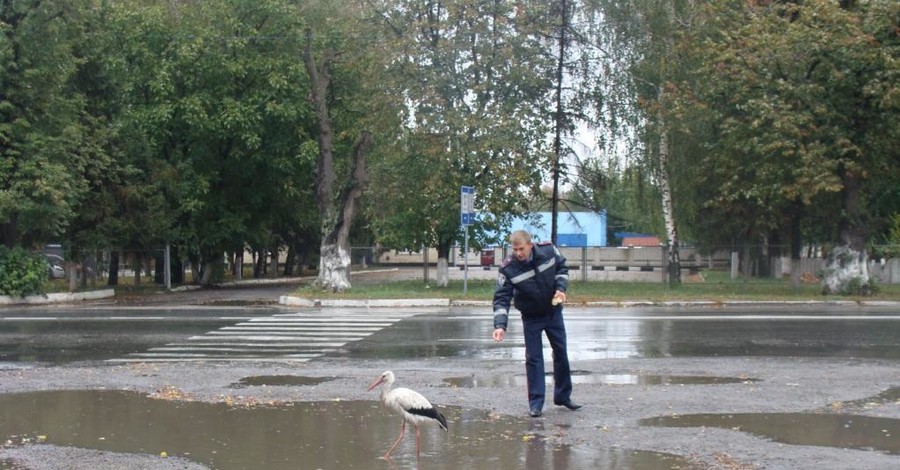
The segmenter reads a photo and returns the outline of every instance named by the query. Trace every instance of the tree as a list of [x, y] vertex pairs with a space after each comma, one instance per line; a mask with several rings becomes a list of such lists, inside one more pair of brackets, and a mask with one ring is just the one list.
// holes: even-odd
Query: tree
[[379, 83], [383, 71], [382, 58], [374, 53], [379, 36], [366, 20], [366, 14], [356, 15], [360, 5], [349, 2], [311, 2], [305, 27], [302, 58], [311, 88], [310, 97], [315, 113], [316, 126], [312, 132], [318, 144], [316, 171], [316, 204], [318, 208], [321, 239], [317, 285], [330, 291], [342, 291], [350, 288], [350, 231], [359, 208], [359, 201], [369, 182], [368, 158], [375, 143], [375, 130], [384, 128], [377, 118], [389, 113]]
[[114, 75], [126, 78], [123, 109], [119, 121], [122, 157], [131, 174], [116, 193], [118, 221], [108, 225], [125, 248], [161, 247], [165, 243], [173, 243], [180, 258], [190, 258], [201, 284], [216, 282], [224, 273], [224, 253], [242, 253], [246, 243], [268, 248], [274, 244], [272, 234], [277, 223], [283, 233], [287, 221], [301, 222], [296, 216], [283, 216], [284, 207], [308, 207], [312, 193], [306, 190], [304, 175], [312, 175], [311, 161], [302, 146], [311, 139], [306, 132], [313, 115], [305, 99], [308, 88], [296, 54], [301, 18], [295, 6], [278, 0], [264, 1], [221, 0], [210, 2], [174, 4], [167, 2], [134, 4], [130, 2], [116, 3], [109, 17], [122, 51], [107, 62]]
[[90, 143], [85, 124], [80, 118], [85, 106], [83, 97], [73, 87], [72, 82], [81, 61], [75, 52], [82, 36], [82, 17], [87, 11], [88, 1], [58, 2], [30, 0], [0, 3], [0, 129], [0, 242], [9, 247], [20, 245], [39, 245], [60, 236], [75, 215], [76, 208], [88, 189], [84, 173], [90, 165]]
[[404, 99], [398, 105], [405, 111], [403, 140], [396, 144], [397, 152], [372, 169], [379, 188], [392, 188], [370, 206], [373, 229], [379, 239], [403, 248], [436, 247], [438, 254], [438, 286], [447, 285], [450, 250], [464, 238], [459, 218], [460, 186], [475, 186], [477, 209], [488, 215], [471, 228], [473, 245], [501, 241], [490, 239], [487, 234], [508, 224], [512, 214], [524, 211], [528, 198], [539, 193], [541, 180], [548, 171], [551, 157], [546, 140], [550, 126], [552, 60], [541, 54], [544, 33], [536, 29], [535, 19], [544, 17], [546, 6], [541, 2], [477, 2], [453, 0], [418, 2], [379, 2], [377, 8], [396, 53], [391, 59], [392, 84]]
[[[703, 46], [692, 50], [705, 64], [689, 92], [696, 100], [693, 105], [709, 111], [718, 138], [704, 165], [718, 175], [715, 194], [709, 199], [714, 206], [735, 215], [744, 210], [743, 224], [760, 223], [773, 228], [807, 214], [834, 228], [829, 238], [838, 243], [832, 251], [823, 286], [823, 292], [865, 294], [872, 289], [866, 266], [866, 247], [874, 214], [868, 202], [887, 181], [898, 181], [892, 170], [897, 161], [896, 139], [897, 135], [897, 36], [891, 21], [899, 7], [889, 2], [839, 4], [822, 0], [799, 3], [785, 2], [750, 5], [744, 10], [714, 9], [706, 18], [715, 25], [714, 33], [694, 41]], [[792, 253], [799, 253], [799, 236], [794, 236]], [[835, 200], [842, 210], [836, 212], [828, 206]]]
[[587, 3], [587, 8], [599, 12], [599, 25], [587, 33], [590, 43], [603, 48], [603, 64], [597, 68], [598, 78], [588, 95], [593, 101], [600, 122], [613, 122], [614, 128], [604, 131], [614, 139], [607, 148], [614, 150], [616, 142], [623, 134], [617, 128], [623, 119], [640, 137], [642, 143], [629, 151], [639, 157], [636, 163], [654, 172], [654, 180], [659, 191], [661, 212], [665, 233], [669, 282], [674, 285], [680, 284], [679, 231], [677, 227], [676, 199], [678, 193], [673, 171], [682, 157], [683, 148], [675, 132], [675, 126], [667, 110], [670, 100], [671, 84], [678, 81], [687, 66], [675, 57], [673, 44], [676, 39], [677, 25], [690, 24], [691, 3], [685, 4], [674, 0], [636, 1], [600, 1]]

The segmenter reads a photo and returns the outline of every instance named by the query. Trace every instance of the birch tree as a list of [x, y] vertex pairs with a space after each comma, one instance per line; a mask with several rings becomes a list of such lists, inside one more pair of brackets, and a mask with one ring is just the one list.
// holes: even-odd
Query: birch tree
[[[589, 7], [598, 8], [600, 26], [593, 31], [593, 43], [605, 47], [605, 63], [600, 72], [606, 80], [623, 80], [629, 83], [627, 100], [616, 104], [622, 108], [617, 114], [637, 113], [639, 117], [629, 119], [643, 139], [643, 150], [637, 149], [636, 153], [651, 159], [638, 163], [655, 169], [656, 182], [661, 198], [659, 202], [664, 223], [669, 283], [674, 285], [681, 284], [680, 263], [674, 182], [671, 169], [677, 156], [671, 153], [679, 147], [673, 143], [672, 125], [667, 120], [668, 92], [671, 82], [676, 81], [682, 65], [672, 58], [676, 25], [689, 23], [690, 5], [672, 0], [630, 1], [600, 1], [587, 3]], [[599, 90], [615, 90], [607, 83], [598, 83]], [[597, 106], [609, 106], [609, 103], [598, 103]]]

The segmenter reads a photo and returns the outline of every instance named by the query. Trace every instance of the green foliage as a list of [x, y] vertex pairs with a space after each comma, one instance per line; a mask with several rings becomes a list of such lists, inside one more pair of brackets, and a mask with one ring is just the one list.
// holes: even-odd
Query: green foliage
[[223, 252], [242, 250], [246, 243], [256, 248], [277, 246], [280, 242], [294, 244], [314, 223], [315, 213], [306, 209], [314, 206], [310, 188], [314, 177], [313, 163], [302, 149], [312, 140], [306, 132], [313, 116], [306, 98], [309, 90], [296, 53], [302, 30], [302, 14], [290, 1], [216, 1], [172, 4], [168, 2], [116, 2], [105, 11], [105, 26], [95, 35], [99, 61], [119, 99], [110, 110], [115, 115], [115, 131], [110, 144], [118, 153], [116, 170], [103, 182], [97, 210], [82, 225], [102, 234], [93, 238], [123, 247], [157, 247], [167, 242], [173, 243], [180, 257], [189, 257], [200, 265], [216, 262]]
[[[613, 232], [628, 231], [663, 235], [660, 195], [658, 188], [653, 184], [653, 177], [647, 169], [640, 165], [634, 165], [623, 168], [616, 167], [614, 161], [605, 166], [598, 160], [591, 160], [584, 163], [579, 172], [580, 182], [567, 197], [571, 198], [573, 203], [580, 203], [595, 210], [603, 209], [607, 212], [609, 229]], [[591, 198], [583, 203], [583, 198]]]
[[[682, 139], [706, 141], [692, 153], [690, 166], [703, 169], [689, 183], [702, 206], [698, 222], [708, 243], [721, 243], [730, 240], [756, 240], [786, 229], [792, 219], [802, 217], [816, 221], [818, 231], [807, 233], [807, 240], [820, 243], [839, 239], [838, 229], [854, 226], [857, 234], [878, 226], [876, 217], [890, 211], [883, 189], [898, 186], [897, 172], [887, 169], [897, 162], [896, 137], [898, 122], [897, 82], [896, 37], [884, 32], [892, 27], [882, 21], [891, 16], [885, 3], [871, 2], [852, 9], [842, 9], [837, 1], [775, 2], [765, 6], [716, 2], [705, 4], [679, 42], [679, 51], [689, 64], [698, 64], [693, 73], [671, 86], [674, 99], [667, 110], [672, 122], [679, 122]], [[880, 203], [833, 209], [842, 199]]]
[[885, 238], [886, 243], [894, 245], [900, 245], [900, 213], [896, 213], [891, 216], [887, 234]]
[[[62, 241], [74, 259], [86, 248], [155, 248], [168, 241], [200, 265], [246, 246], [317, 245], [319, 235], [315, 196], [317, 143], [309, 85], [299, 53], [309, 28], [317, 54], [331, 54], [332, 91], [329, 95], [336, 156], [345, 156], [363, 128], [375, 134], [365, 231], [355, 239], [397, 247], [447, 246], [463, 238], [459, 225], [459, 185], [476, 186], [478, 210], [495, 215], [470, 229], [472, 247], [492, 242], [486, 237], [539, 196], [551, 162], [547, 135], [554, 124], [552, 87], [558, 14], [554, 1], [213, 0], [194, 2], [160, 0], [66, 1], [23, 0], [0, 5], [0, 234], [7, 245]], [[577, 201], [626, 220], [634, 230], [662, 232], [655, 147], [659, 140], [657, 122], [668, 123], [672, 150], [672, 185], [678, 219], [691, 238], [708, 244], [743, 243], [774, 235], [800, 217], [804, 242], [834, 242], [839, 227], [853, 226], [880, 243], [899, 244], [895, 216], [900, 213], [898, 51], [897, 21], [900, 4], [888, 1], [720, 2], [574, 0], [570, 37], [579, 42], [567, 61], [567, 126], [579, 119], [600, 127], [600, 157], [580, 167]], [[841, 206], [848, 181], [859, 183], [859, 212]], [[350, 168], [345, 159], [335, 159], [338, 187]]]
[[878, 245], [873, 246], [872, 258], [876, 260], [882, 258], [900, 258], [900, 213], [896, 213], [889, 218], [887, 226], [886, 234], [882, 239], [877, 241]]
[[380, 194], [371, 200], [368, 211], [373, 231], [386, 246], [401, 247], [435, 246], [444, 257], [452, 244], [464, 240], [459, 220], [460, 186], [474, 186], [476, 209], [497, 216], [470, 229], [472, 246], [487, 242], [487, 229], [496, 229], [509, 221], [509, 214], [521, 211], [529, 198], [539, 194], [542, 179], [548, 172], [550, 159], [546, 139], [553, 116], [547, 111], [552, 63], [537, 37], [545, 37], [550, 22], [538, 23], [547, 6], [536, 3], [450, 1], [426, 1], [381, 2], [381, 23], [390, 41], [390, 84], [397, 90], [395, 108], [403, 112], [402, 132], [391, 146], [392, 152], [372, 167], [374, 184]]
[[40, 254], [30, 252], [20, 247], [10, 249], [0, 244], [0, 294], [14, 296], [22, 296], [38, 294], [42, 293], [42, 285], [48, 278], [48, 264], [46, 259]]
[[11, 246], [60, 235], [75, 213], [77, 205], [87, 190], [85, 171], [88, 162], [85, 152], [87, 130], [78, 117], [85, 107], [83, 96], [72, 89], [72, 80], [81, 62], [77, 49], [82, 38], [82, 24], [88, 1], [57, 2], [27, 1], [7, 2], [0, 7], [0, 141], [0, 233], [1, 241]]

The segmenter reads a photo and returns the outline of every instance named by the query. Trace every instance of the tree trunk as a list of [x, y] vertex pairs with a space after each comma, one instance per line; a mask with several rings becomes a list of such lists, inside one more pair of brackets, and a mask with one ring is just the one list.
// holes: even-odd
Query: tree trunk
[[[667, 241], [666, 245], [667, 255], [668, 276], [669, 284], [674, 286], [681, 285], [681, 271], [678, 240], [674, 215], [673, 202], [670, 182], [669, 161], [669, 151], [668, 132], [665, 126], [665, 121], [660, 117], [659, 156], [660, 187], [662, 203], [662, 211], [666, 231]], [[659, 97], [661, 102], [665, 90], [660, 85], [659, 90]]]
[[180, 285], [185, 283], [185, 264], [182, 258], [176, 256], [171, 260], [170, 267], [170, 272], [171, 280], [172, 284], [176, 284]]
[[17, 215], [11, 214], [7, 222], [0, 223], [0, 243], [1, 243], [8, 248], [11, 249], [18, 243], [18, 230]]
[[107, 283], [108, 286], [118, 286], [119, 266], [119, 251], [110, 251], [109, 268], [109, 273]]
[[141, 277], [143, 268], [142, 259], [138, 254], [135, 258], [133, 269], [134, 277], [134, 286], [140, 286], [142, 281]]
[[552, 165], [552, 189], [551, 212], [551, 241], [554, 245], [558, 243], [558, 218], [559, 186], [561, 150], [561, 140], [563, 129], [566, 124], [564, 116], [563, 101], [562, 95], [567, 42], [566, 35], [568, 28], [568, 6], [566, 0], [562, 0], [560, 7], [560, 19], [559, 36], [555, 91], [555, 122], [554, 153]]
[[203, 272], [203, 265], [199, 256], [195, 254], [191, 254], [193, 255], [188, 255], [189, 263], [191, 267], [192, 283], [194, 284], [198, 284], [202, 278]]
[[790, 244], [791, 272], [791, 284], [793, 289], [799, 289], [801, 285], [801, 279], [800, 264], [802, 248], [801, 243], [802, 245], [801, 229], [800, 225], [801, 221], [801, 205], [799, 201], [795, 203], [795, 211], [791, 216], [790, 236], [791, 240]]
[[348, 250], [336, 243], [328, 244], [323, 243], [320, 248], [320, 253], [319, 272], [316, 281], [317, 285], [326, 290], [333, 292], [339, 292], [347, 290], [351, 287], [349, 274], [350, 258], [350, 254]]
[[165, 284], [165, 260], [164, 262], [165, 255], [165, 251], [158, 251], [153, 253], [154, 265], [153, 283], [163, 285]]
[[70, 292], [75, 292], [77, 289], [77, 267], [76, 263], [68, 259], [65, 263], [65, 271], [68, 277], [68, 288]]
[[211, 284], [212, 270], [208, 263], [203, 263], [200, 273], [199, 282], [200, 285], [207, 286]]
[[423, 280], [426, 285], [429, 283], [429, 248], [423, 245], [422, 247], [423, 259]]
[[90, 261], [90, 257], [82, 252], [80, 255], [81, 260], [80, 267], [81, 265], [80, 272], [79, 285], [82, 290], [86, 290], [87, 289]]
[[254, 261], [253, 278], [256, 279], [262, 278], [264, 276], [265, 268], [265, 263], [266, 255], [264, 250], [254, 250]]
[[270, 277], [274, 278], [278, 278], [278, 268], [279, 248], [277, 244], [272, 248], [270, 273]]
[[436, 268], [436, 287], [447, 287], [449, 283], [449, 261], [447, 257], [439, 257], [437, 261]]
[[350, 288], [350, 266], [351, 262], [349, 236], [352, 221], [358, 209], [358, 200], [368, 182], [368, 174], [365, 164], [365, 159], [374, 142], [370, 132], [364, 131], [357, 140], [352, 151], [351, 179], [339, 198], [337, 208], [330, 204], [322, 216], [322, 230], [323, 234], [320, 255], [319, 271], [316, 283], [319, 287], [334, 292], [343, 291]]
[[437, 262], [436, 287], [447, 287], [449, 284], [449, 259], [451, 248], [451, 241], [438, 243], [437, 252], [438, 259]]
[[823, 293], [827, 295], [831, 294], [846, 295], [872, 295], [872, 280], [869, 274], [866, 247], [866, 232], [865, 225], [861, 220], [859, 179], [857, 174], [845, 169], [842, 173], [844, 216], [840, 224], [840, 245], [831, 250], [826, 261], [825, 274], [823, 281]]
[[297, 252], [294, 241], [287, 243], [287, 249], [286, 260], [284, 264], [283, 271], [284, 276], [287, 277], [293, 276], [297, 261]]
[[320, 249], [319, 270], [316, 285], [323, 289], [335, 292], [343, 291], [350, 288], [350, 257], [349, 234], [352, 222], [357, 210], [357, 202], [368, 182], [368, 174], [365, 159], [373, 144], [373, 136], [367, 131], [362, 131], [353, 146], [351, 157], [350, 179], [336, 200], [334, 192], [335, 174], [333, 159], [333, 140], [334, 132], [327, 101], [331, 78], [330, 71], [331, 51], [326, 51], [318, 64], [313, 56], [311, 31], [307, 30], [305, 46], [302, 53], [303, 59], [311, 84], [311, 95], [316, 115], [318, 127], [317, 139], [319, 146], [317, 165], [316, 194], [322, 238]]

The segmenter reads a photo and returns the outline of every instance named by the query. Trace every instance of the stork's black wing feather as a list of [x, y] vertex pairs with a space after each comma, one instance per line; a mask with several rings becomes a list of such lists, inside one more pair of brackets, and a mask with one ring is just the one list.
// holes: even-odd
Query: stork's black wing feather
[[431, 407], [429, 408], [411, 408], [406, 410], [409, 414], [417, 415], [433, 419], [438, 422], [440, 427], [447, 432], [448, 428], [446, 419], [443, 414], [439, 412], [435, 407]]

